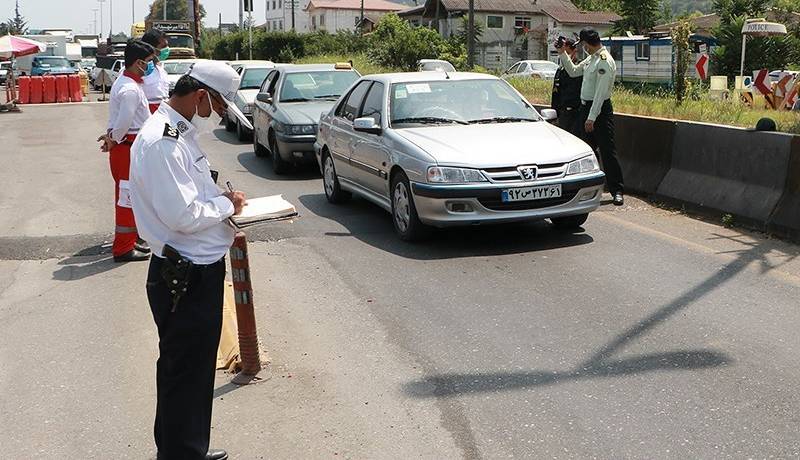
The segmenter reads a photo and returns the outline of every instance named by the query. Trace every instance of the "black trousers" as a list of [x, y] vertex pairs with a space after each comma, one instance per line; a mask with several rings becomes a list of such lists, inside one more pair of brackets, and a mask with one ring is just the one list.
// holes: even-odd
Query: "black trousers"
[[579, 107], [561, 107], [557, 109], [558, 119], [558, 126], [562, 129], [580, 138], [584, 138], [584, 130], [580, 120]]
[[616, 155], [613, 106], [609, 98], [603, 103], [601, 112], [595, 121], [594, 126], [594, 132], [590, 133], [585, 132], [584, 124], [588, 119], [592, 101], [585, 101], [580, 108], [580, 123], [585, 140], [594, 150], [599, 150], [604, 172], [605, 172], [608, 189], [612, 194], [624, 191], [624, 182], [621, 168]]
[[213, 264], [195, 267], [192, 273], [188, 292], [180, 301], [175, 312], [171, 312], [174, 303], [160, 272], [164, 259], [152, 256], [147, 281], [147, 295], [159, 336], [159, 357], [157, 363], [157, 402], [154, 431], [159, 460], [183, 460], [204, 459], [209, 447], [217, 349], [221, 334], [225, 271], [225, 258]]

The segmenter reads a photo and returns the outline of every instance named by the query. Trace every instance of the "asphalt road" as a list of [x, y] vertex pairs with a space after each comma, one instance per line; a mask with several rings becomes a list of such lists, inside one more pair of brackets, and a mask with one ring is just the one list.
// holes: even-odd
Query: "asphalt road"
[[[251, 196], [281, 193], [298, 207], [300, 219], [252, 230], [250, 240], [260, 337], [271, 358], [267, 383], [236, 390], [220, 374], [213, 440], [239, 458], [786, 458], [800, 456], [799, 338], [800, 250], [794, 245], [699, 220], [633, 199], [623, 208], [604, 207], [592, 215], [581, 233], [562, 233], [545, 223], [445, 230], [423, 243], [405, 244], [394, 236], [389, 215], [361, 199], [337, 207], [326, 202], [318, 172], [313, 167], [287, 176], [272, 175], [269, 161], [254, 157], [251, 147], [220, 128], [206, 141], [213, 168]], [[0, 432], [0, 444], [15, 457], [55, 458], [74, 451], [91, 458], [152, 456], [148, 430], [152, 413], [154, 331], [143, 294], [145, 264], [114, 266], [103, 246], [112, 228], [108, 166], [87, 137], [103, 128], [105, 105], [86, 105], [68, 109], [41, 107], [17, 116], [47, 118], [48, 136], [22, 129], [24, 118], [15, 119], [0, 157], [7, 167], [0, 170], [0, 209], [5, 217], [0, 224], [0, 385], [0, 417], [17, 422]]]

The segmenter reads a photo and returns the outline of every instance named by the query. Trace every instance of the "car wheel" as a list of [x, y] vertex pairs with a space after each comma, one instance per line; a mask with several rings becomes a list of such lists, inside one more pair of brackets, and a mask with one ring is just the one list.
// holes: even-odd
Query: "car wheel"
[[257, 157], [264, 157], [268, 155], [268, 149], [262, 145], [258, 140], [257, 132], [254, 130], [252, 135], [253, 141], [253, 146], [254, 152]]
[[248, 133], [246, 128], [242, 126], [241, 122], [237, 119], [236, 124], [236, 131], [237, 139], [242, 142], [248, 141], [249, 139], [249, 133]]
[[329, 153], [325, 152], [323, 155], [323, 166], [322, 170], [324, 190], [328, 201], [335, 204], [345, 202], [351, 198], [351, 193], [341, 189], [340, 183], [336, 174], [334, 163], [332, 157]]
[[272, 160], [272, 167], [275, 174], [281, 175], [287, 173], [291, 165], [283, 159], [280, 154], [277, 142], [274, 136], [275, 135], [271, 135], [269, 140], [271, 156]]
[[430, 229], [419, 220], [411, 191], [410, 184], [406, 175], [402, 172], [398, 172], [394, 176], [391, 183], [392, 213], [392, 218], [395, 230], [399, 237], [405, 241], [416, 241], [421, 239], [428, 235]]
[[572, 230], [580, 228], [588, 219], [588, 212], [587, 214], [583, 214], [571, 216], [555, 218], [551, 218], [552, 223], [557, 229], [566, 230]]
[[230, 120], [230, 118], [226, 115], [224, 122], [226, 131], [230, 132], [234, 131], [236, 127], [234, 123]]

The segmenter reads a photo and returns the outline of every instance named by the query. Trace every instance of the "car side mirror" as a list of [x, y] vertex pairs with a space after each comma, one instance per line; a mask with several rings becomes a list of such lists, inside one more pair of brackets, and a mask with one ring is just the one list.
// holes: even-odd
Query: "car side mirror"
[[545, 109], [541, 110], [541, 115], [545, 121], [551, 121], [555, 120], [559, 117], [558, 116], [556, 111], [552, 109]]
[[257, 94], [256, 99], [261, 102], [268, 104], [272, 104], [273, 103], [273, 99], [270, 93], [262, 92], [261, 92]]
[[376, 123], [374, 119], [370, 117], [365, 117], [363, 118], [358, 118], [353, 121], [353, 128], [355, 131], [368, 133], [373, 134], [381, 134], [382, 130], [380, 126]]

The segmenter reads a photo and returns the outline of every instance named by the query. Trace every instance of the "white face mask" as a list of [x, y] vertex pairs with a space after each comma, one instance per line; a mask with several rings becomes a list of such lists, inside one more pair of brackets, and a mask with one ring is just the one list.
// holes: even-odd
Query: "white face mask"
[[222, 120], [221, 116], [214, 110], [211, 100], [210, 93], [207, 92], [208, 102], [211, 109], [209, 117], [201, 117], [197, 111], [191, 120], [192, 123], [200, 134], [210, 133], [218, 126], [219, 126]]

